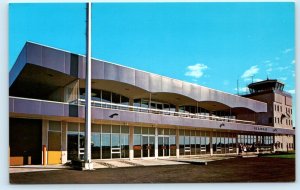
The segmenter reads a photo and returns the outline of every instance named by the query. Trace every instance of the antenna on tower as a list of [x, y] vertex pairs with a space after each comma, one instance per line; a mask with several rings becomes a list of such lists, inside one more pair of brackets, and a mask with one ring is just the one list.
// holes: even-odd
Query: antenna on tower
[[237, 79], [237, 95], [239, 95], [239, 79]]

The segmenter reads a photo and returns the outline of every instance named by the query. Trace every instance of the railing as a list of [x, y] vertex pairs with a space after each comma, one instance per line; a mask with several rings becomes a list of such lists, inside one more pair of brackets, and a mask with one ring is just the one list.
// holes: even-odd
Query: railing
[[[165, 110], [156, 109], [141, 107], [132, 106], [120, 104], [111, 103], [107, 102], [103, 102], [92, 100], [91, 102], [91, 106], [94, 107], [98, 107], [106, 109], [124, 110], [128, 111], [139, 112], [155, 114], [166, 115], [181, 117], [185, 117], [197, 119], [212, 120], [228, 122], [232, 122], [250, 124], [255, 124], [255, 122], [253, 121], [242, 120], [227, 118], [222, 117], [205, 115], [201, 114], [185, 113], [181, 112], [177, 112]], [[85, 105], [85, 100], [83, 99], [78, 99], [71, 102], [69, 103], [72, 104], [81, 105]]]

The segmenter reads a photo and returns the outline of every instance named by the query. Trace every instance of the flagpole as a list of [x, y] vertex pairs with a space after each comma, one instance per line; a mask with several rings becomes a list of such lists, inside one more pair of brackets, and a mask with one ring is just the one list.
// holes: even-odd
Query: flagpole
[[84, 161], [84, 167], [83, 169], [87, 170], [91, 170], [93, 169], [93, 165], [91, 161], [91, 3], [89, 0], [86, 5], [86, 20], [87, 18], [86, 26], [86, 64], [85, 85], [85, 142]]

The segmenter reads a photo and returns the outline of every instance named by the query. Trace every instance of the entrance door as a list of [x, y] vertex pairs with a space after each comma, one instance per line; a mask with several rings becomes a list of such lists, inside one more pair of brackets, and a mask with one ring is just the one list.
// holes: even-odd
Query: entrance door
[[147, 157], [154, 157], [155, 155], [155, 136], [144, 136], [143, 134], [142, 139], [142, 157], [146, 158]]
[[169, 141], [170, 137], [168, 136], [159, 136], [158, 139], [158, 156], [163, 157], [169, 157], [170, 155], [170, 145]]

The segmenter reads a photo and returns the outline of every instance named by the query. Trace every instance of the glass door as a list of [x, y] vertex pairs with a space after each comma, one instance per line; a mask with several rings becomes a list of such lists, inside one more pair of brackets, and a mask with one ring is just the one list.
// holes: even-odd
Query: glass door
[[149, 150], [148, 141], [148, 136], [142, 136], [142, 157], [148, 157], [148, 148]]
[[149, 157], [154, 157], [155, 155], [155, 136], [144, 136], [143, 134], [142, 139], [142, 157], [146, 158]]
[[169, 157], [170, 155], [170, 150], [169, 152], [170, 148], [169, 141], [169, 136], [165, 136], [164, 139], [164, 157]]

